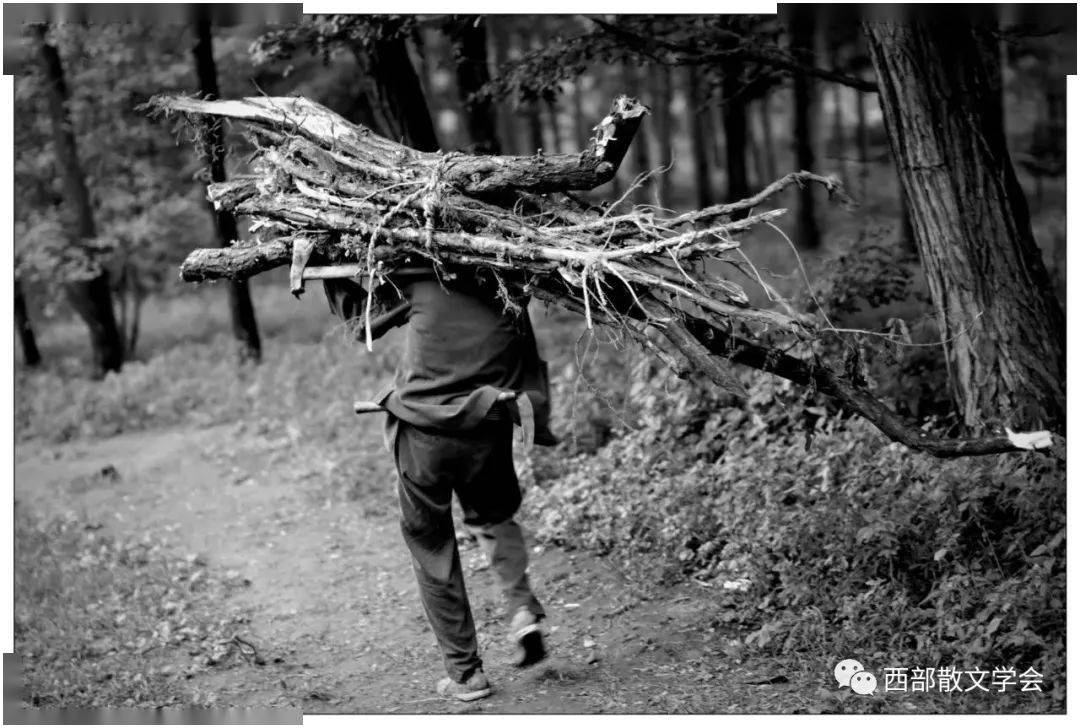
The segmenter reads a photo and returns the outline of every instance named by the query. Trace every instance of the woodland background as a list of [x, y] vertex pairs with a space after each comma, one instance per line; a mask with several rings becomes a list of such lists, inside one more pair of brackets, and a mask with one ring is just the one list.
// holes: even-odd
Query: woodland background
[[[23, 38], [16, 61], [15, 135], [16, 431], [17, 447], [92, 448], [105, 437], [169, 427], [196, 429], [239, 420], [265, 432], [287, 432], [296, 452], [315, 447], [331, 463], [323, 488], [344, 508], [393, 493], [371, 479], [349, 403], [374, 391], [392, 372], [397, 339], [369, 355], [331, 318], [319, 290], [293, 301], [282, 270], [237, 285], [182, 285], [174, 272], [190, 249], [216, 245], [223, 231], [205, 201], [206, 160], [165, 122], [151, 120], [140, 106], [157, 92], [302, 95], [405, 140], [430, 132], [438, 149], [525, 154], [576, 151], [617, 94], [637, 96], [652, 109], [615, 181], [586, 195], [595, 202], [619, 199], [640, 173], [671, 166], [628, 194], [634, 202], [684, 210], [741, 197], [791, 170], [837, 175], [860, 206], [841, 209], [815, 190], [785, 192], [776, 205], [790, 208], [777, 233], [748, 235], [742, 249], [773, 285], [802, 308], [823, 310], [838, 327], [902, 335], [903, 342], [865, 336], [869, 379], [890, 406], [939, 432], [958, 429], [938, 330], [877, 99], [849, 82], [873, 77], [865, 41], [851, 16], [827, 6], [800, 6], [772, 18], [731, 18], [732, 31], [793, 46], [801, 58], [842, 73], [845, 83], [753, 66], [735, 74], [722, 63], [663, 64], [619, 41], [577, 43], [597, 22], [583, 16], [393, 17], [307, 19], [297, 27], [235, 22], [61, 24]], [[539, 543], [594, 553], [641, 584], [709, 584], [716, 600], [702, 627], [735, 636], [727, 660], [765, 654], [783, 664], [827, 664], [856, 653], [879, 665], [1035, 666], [1045, 676], [1044, 696], [928, 696], [918, 711], [1061, 711], [1065, 694], [1065, 467], [1035, 453], [942, 461], [908, 451], [816, 394], [756, 372], [739, 373], [753, 396], [741, 407], [703, 381], [677, 379], [652, 358], [586, 332], [580, 317], [536, 307], [538, 337], [555, 379], [555, 424], [564, 444], [522, 458], [529, 525]], [[1016, 5], [1001, 8], [1000, 66], [1006, 142], [1031, 212], [1033, 232], [1060, 302], [1065, 292], [1065, 75], [1075, 71], [1075, 8]], [[131, 686], [95, 687], [93, 659], [75, 669], [69, 659], [97, 628], [71, 612], [104, 586], [71, 578], [80, 553], [99, 553], [82, 532], [33, 515], [33, 483], [18, 483], [16, 640], [20, 650], [39, 655], [30, 672], [39, 704], [129, 697]], [[69, 302], [76, 286], [97, 302], [111, 297], [123, 362], [88, 347], [86, 325]], [[66, 87], [73, 151], [56, 144], [43, 45], [53, 49]], [[632, 18], [648, 34], [681, 43], [703, 31], [698, 17]], [[431, 123], [425, 132], [416, 109], [379, 107], [387, 86], [404, 84], [412, 72]], [[81, 244], [71, 244], [72, 163], [85, 181]], [[893, 710], [812, 699], [780, 705], [781, 710]], [[224, 175], [245, 170], [245, 143], [229, 130]], [[182, 695], [166, 679], [136, 703], [148, 705]], [[400, 54], [378, 66], [369, 50], [389, 36]], [[119, 545], [108, 589], [120, 588], [127, 565]], [[516, 61], [543, 49], [561, 51], [523, 71]]]

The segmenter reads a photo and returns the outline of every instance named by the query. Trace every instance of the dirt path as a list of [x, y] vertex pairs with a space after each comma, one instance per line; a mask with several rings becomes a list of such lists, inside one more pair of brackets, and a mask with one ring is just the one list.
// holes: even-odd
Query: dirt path
[[[486, 670], [498, 689], [492, 699], [464, 706], [434, 696], [432, 687], [443, 673], [434, 641], [421, 612], [410, 565], [398, 531], [389, 459], [375, 438], [363, 456], [370, 478], [353, 501], [328, 496], [324, 480], [332, 464], [297, 456], [297, 449], [234, 426], [130, 434], [60, 446], [29, 444], [16, 450], [16, 502], [45, 516], [73, 513], [120, 537], [154, 531], [181, 553], [199, 553], [212, 568], [236, 570], [251, 583], [221, 608], [248, 614], [247, 635], [267, 661], [263, 666], [234, 661], [195, 674], [191, 687], [216, 697], [215, 704], [239, 706], [300, 705], [305, 713], [461, 712], [562, 713], [601, 712], [768, 712], [813, 694], [822, 681], [808, 675], [780, 684], [749, 684], [773, 677], [768, 664], [739, 664], [731, 638], [707, 628], [716, 607], [716, 592], [699, 586], [678, 590], [626, 583], [604, 560], [554, 549], [534, 549], [532, 573], [536, 589], [549, 610], [551, 659], [524, 672], [510, 669], [501, 601], [478, 548], [463, 543], [463, 554]], [[111, 464], [119, 478], [89, 478]]]

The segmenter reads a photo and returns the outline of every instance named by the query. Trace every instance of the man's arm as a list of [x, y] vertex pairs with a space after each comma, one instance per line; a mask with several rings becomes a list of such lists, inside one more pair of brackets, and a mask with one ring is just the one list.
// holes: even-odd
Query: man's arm
[[[365, 324], [365, 314], [367, 303], [367, 291], [362, 285], [350, 279], [323, 279], [323, 285], [331, 312], [343, 320], [355, 326], [355, 339], [360, 340], [366, 339]], [[390, 303], [376, 293], [372, 306], [371, 335], [373, 340], [381, 337], [391, 329], [403, 325], [408, 321], [410, 305], [406, 298]]]

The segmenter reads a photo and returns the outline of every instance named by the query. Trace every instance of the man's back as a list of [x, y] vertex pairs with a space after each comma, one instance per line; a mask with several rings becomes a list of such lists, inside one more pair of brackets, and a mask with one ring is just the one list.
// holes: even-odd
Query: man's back
[[410, 304], [409, 322], [406, 331], [405, 353], [395, 378], [395, 391], [402, 399], [426, 405], [443, 406], [461, 405], [477, 389], [486, 385], [497, 389], [516, 391], [521, 388], [523, 372], [522, 332], [518, 318], [504, 312], [502, 302], [489, 292], [479, 287], [445, 286], [434, 280], [420, 279], [407, 284], [403, 290]]

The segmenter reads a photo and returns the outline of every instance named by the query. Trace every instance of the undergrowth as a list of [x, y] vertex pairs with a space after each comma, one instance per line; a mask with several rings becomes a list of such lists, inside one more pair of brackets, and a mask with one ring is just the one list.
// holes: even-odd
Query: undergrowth
[[215, 696], [188, 688], [187, 679], [233, 660], [256, 659], [257, 653], [248, 654], [235, 639], [246, 619], [242, 614], [223, 611], [222, 604], [230, 594], [245, 587], [245, 580], [235, 572], [218, 572], [196, 554], [177, 554], [150, 532], [138, 539], [120, 540], [105, 535], [96, 524], [73, 518], [42, 521], [16, 506], [15, 614], [14, 621], [15, 648], [24, 665], [23, 698], [29, 706], [76, 708], [111, 707], [157, 708], [168, 706], [214, 706]]

